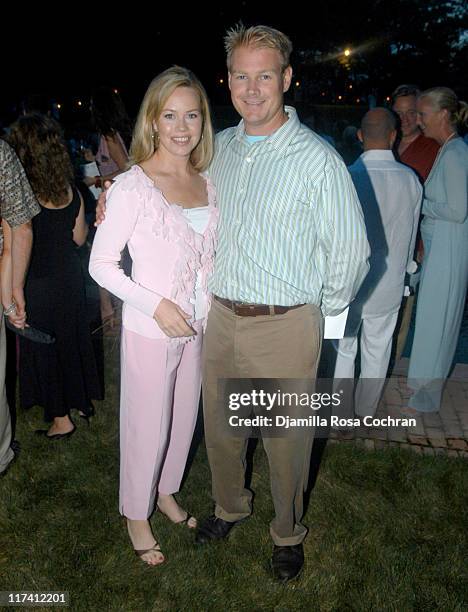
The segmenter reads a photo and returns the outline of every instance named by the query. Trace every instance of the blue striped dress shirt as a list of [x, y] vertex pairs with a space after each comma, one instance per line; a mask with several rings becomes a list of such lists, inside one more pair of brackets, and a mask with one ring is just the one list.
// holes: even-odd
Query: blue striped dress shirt
[[263, 140], [249, 144], [245, 137], [243, 121], [236, 127], [229, 128], [217, 135], [215, 155], [209, 173], [216, 187], [219, 210], [219, 239], [214, 272], [210, 285], [211, 292], [221, 297], [242, 302], [290, 306], [308, 302], [320, 307], [324, 315], [337, 315], [352, 301], [368, 271], [369, 249], [361, 207], [349, 174], [342, 160], [330, 145], [300, 122], [294, 109], [287, 106], [288, 120], [275, 132]]

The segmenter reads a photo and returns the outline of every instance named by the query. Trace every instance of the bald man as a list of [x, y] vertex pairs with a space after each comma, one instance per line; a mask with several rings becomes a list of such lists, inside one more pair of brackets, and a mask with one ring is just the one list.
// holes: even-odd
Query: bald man
[[335, 371], [335, 381], [354, 378], [356, 356], [359, 342], [361, 355], [361, 371], [354, 398], [354, 409], [357, 417], [373, 416], [376, 412], [388, 370], [393, 336], [404, 289], [404, 279], [407, 267], [412, 260], [422, 197], [422, 188], [416, 174], [409, 168], [395, 160], [392, 150], [397, 134], [395, 114], [384, 108], [375, 108], [366, 113], [362, 121], [358, 136], [363, 145], [364, 151], [358, 159], [349, 169], [363, 209], [369, 243], [371, 248], [370, 270], [355, 300], [351, 305], [344, 340], [335, 341], [337, 356]]

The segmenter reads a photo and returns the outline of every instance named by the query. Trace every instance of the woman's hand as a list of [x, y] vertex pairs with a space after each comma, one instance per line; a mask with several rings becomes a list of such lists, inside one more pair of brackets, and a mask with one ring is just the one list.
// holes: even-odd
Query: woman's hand
[[[8, 315], [5, 312], [5, 316], [7, 316], [11, 324], [20, 329], [24, 329], [26, 325], [26, 313], [24, 309], [18, 309], [17, 307], [11, 311]], [[10, 310], [12, 305], [14, 302], [7, 305], [3, 304], [4, 311]]]
[[197, 334], [190, 326], [186, 320], [192, 317], [188, 314], [175, 303], [165, 298], [163, 298], [157, 308], [153, 316], [153, 317], [162, 331], [169, 337], [189, 337]]

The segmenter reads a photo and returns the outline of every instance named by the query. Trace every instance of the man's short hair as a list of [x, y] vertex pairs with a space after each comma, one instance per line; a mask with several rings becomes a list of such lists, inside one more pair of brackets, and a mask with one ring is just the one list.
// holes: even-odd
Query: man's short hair
[[392, 98], [393, 104], [398, 97], [414, 96], [416, 97], [420, 94], [420, 90], [418, 86], [414, 84], [402, 84], [396, 88], [392, 94]]
[[290, 65], [290, 57], [292, 50], [292, 44], [289, 38], [283, 33], [271, 27], [260, 25], [247, 28], [241, 23], [228, 30], [225, 36], [224, 41], [227, 58], [227, 66], [229, 71], [231, 71], [231, 61], [232, 55], [235, 49], [243, 46], [257, 48], [270, 48], [275, 49], [279, 52], [282, 59], [282, 72]]
[[395, 130], [397, 125], [397, 118], [393, 112], [386, 108], [376, 108], [367, 112], [363, 118], [361, 124], [361, 131], [364, 141], [368, 140], [370, 141], [383, 140], [387, 139], [391, 132]]

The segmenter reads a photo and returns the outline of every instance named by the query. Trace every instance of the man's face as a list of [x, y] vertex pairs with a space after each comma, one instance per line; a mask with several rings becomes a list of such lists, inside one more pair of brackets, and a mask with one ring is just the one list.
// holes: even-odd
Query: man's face
[[416, 96], [412, 95], [407, 96], [401, 96], [396, 99], [393, 105], [394, 112], [400, 117], [401, 123], [401, 129], [403, 137], [407, 137], [421, 133], [420, 132], [417, 121]]
[[229, 84], [233, 105], [243, 118], [246, 133], [252, 135], [269, 135], [279, 128], [285, 121], [283, 106], [283, 95], [289, 88], [293, 71], [289, 66], [283, 73], [280, 53], [276, 49], [266, 48], [255, 48], [244, 46], [234, 50], [231, 59], [231, 69], [229, 73]]

